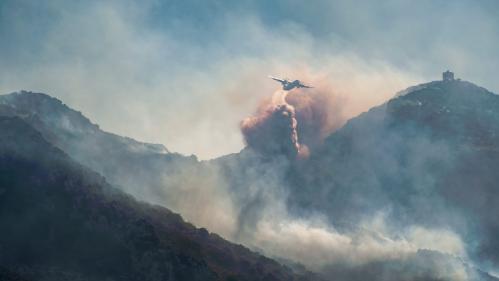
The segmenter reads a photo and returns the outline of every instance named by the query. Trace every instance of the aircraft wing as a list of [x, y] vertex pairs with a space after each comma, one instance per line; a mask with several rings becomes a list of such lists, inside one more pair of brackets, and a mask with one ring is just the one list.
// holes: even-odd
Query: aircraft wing
[[300, 88], [314, 88], [312, 86], [308, 86], [300, 83], [300, 85], [299, 83], [297, 87]]
[[281, 83], [284, 83], [286, 81], [281, 79], [271, 76], [268, 77], [270, 78]]

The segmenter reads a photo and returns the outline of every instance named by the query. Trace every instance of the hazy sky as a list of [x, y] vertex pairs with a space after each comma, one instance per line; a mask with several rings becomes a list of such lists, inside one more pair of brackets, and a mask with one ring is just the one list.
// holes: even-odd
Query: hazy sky
[[187, 154], [195, 154], [204, 159], [238, 151], [244, 146], [238, 123], [254, 111], [260, 100], [271, 95], [279, 86], [265, 77], [269, 74], [312, 81], [327, 80], [332, 89], [348, 99], [346, 115], [352, 115], [384, 101], [397, 91], [417, 83], [439, 79], [441, 72], [448, 68], [455, 71], [457, 76], [498, 92], [499, 2], [494, 0], [418, 1], [401, 0], [373, 1], [322, 0], [312, 1], [279, 0], [231, 1], [184, 0], [168, 1], [76, 1], [0, 0], [0, 93], [7, 93], [23, 89], [48, 93], [83, 113], [105, 130], [149, 142], [162, 143], [170, 150]]

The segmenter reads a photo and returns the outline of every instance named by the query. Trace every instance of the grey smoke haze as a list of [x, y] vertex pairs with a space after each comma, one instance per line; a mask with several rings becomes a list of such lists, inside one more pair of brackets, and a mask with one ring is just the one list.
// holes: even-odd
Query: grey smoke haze
[[[222, 221], [233, 223], [230, 227], [212, 224], [204, 218], [189, 212], [192, 197], [185, 200], [176, 196], [177, 192], [167, 193], [165, 197], [175, 202], [181, 213], [186, 213], [189, 220], [210, 230], [221, 234], [228, 239], [251, 247], [269, 256], [300, 263], [317, 272], [342, 271], [347, 277], [337, 280], [350, 280], [353, 273], [359, 274], [365, 268], [377, 263], [382, 268], [391, 263], [399, 263], [396, 268], [407, 274], [409, 280], [414, 277], [410, 271], [421, 271], [424, 267], [424, 272], [433, 278], [444, 280], [470, 280], [466, 267], [459, 261], [467, 259], [466, 248], [459, 235], [448, 229], [415, 224], [401, 226], [396, 222], [391, 222], [390, 210], [382, 207], [375, 213], [362, 215], [362, 221], [351, 221], [356, 225], [353, 229], [340, 231], [330, 222], [336, 219], [317, 212], [304, 212], [300, 215], [288, 213], [287, 199], [289, 191], [284, 178], [291, 161], [288, 157], [272, 154], [275, 158], [269, 161], [260, 162], [255, 166], [244, 166], [244, 175], [238, 175], [236, 181], [248, 182], [239, 189], [230, 186], [224, 177], [219, 177], [220, 182], [202, 188], [212, 191], [208, 194], [230, 194], [230, 201], [225, 197], [213, 196], [203, 193], [203, 204], [219, 209], [213, 213], [224, 213], [226, 218]], [[448, 262], [444, 259], [430, 263], [420, 261], [421, 265], [413, 264], [411, 259], [418, 259], [421, 250], [430, 250], [446, 254], [452, 257], [457, 257], [459, 262], [450, 262], [450, 266], [440, 267], [437, 262]], [[389, 272], [394, 266], [389, 266], [383, 270]], [[377, 276], [382, 280], [386, 280], [381, 276]], [[342, 220], [349, 219], [343, 216]], [[195, 193], [190, 195], [196, 197]]]
[[[218, 181], [202, 188], [210, 190], [210, 194], [231, 194], [230, 201], [225, 197], [203, 195], [203, 203], [218, 208], [215, 212], [225, 214], [223, 221], [233, 223], [230, 227], [212, 224], [188, 210], [192, 198], [178, 198], [175, 191], [167, 195], [178, 207], [179, 212], [190, 214], [187, 218], [197, 224], [224, 235], [227, 239], [247, 245], [269, 256], [300, 263], [313, 271], [333, 274], [340, 280], [362, 280], [374, 270], [384, 272], [373, 276], [374, 280], [390, 280], [396, 277], [412, 280], [477, 280], [470, 268], [474, 264], [469, 260], [467, 251], [469, 247], [449, 225], [458, 217], [448, 216], [446, 204], [434, 192], [435, 185], [433, 175], [424, 172], [432, 161], [452, 162], [451, 150], [443, 143], [435, 143], [428, 137], [423, 136], [411, 145], [411, 167], [406, 171], [397, 171], [397, 158], [383, 150], [386, 155], [376, 155], [375, 151], [378, 146], [361, 137], [357, 141], [367, 141], [365, 148], [366, 157], [377, 159], [388, 170], [399, 174], [412, 173], [409, 177], [421, 177], [417, 185], [425, 190], [409, 199], [420, 205], [424, 212], [440, 214], [430, 219], [398, 221], [399, 214], [394, 214], [390, 207], [394, 203], [372, 195], [378, 192], [379, 196], [392, 196], [377, 186], [380, 179], [373, 174], [368, 187], [377, 190], [370, 194], [357, 194], [358, 200], [368, 200], [372, 209], [366, 212], [363, 208], [349, 214], [347, 209], [343, 214], [326, 213], [302, 210], [289, 213], [288, 198], [290, 191], [286, 177], [286, 173], [296, 160], [280, 150], [284, 147], [293, 151], [300, 138], [301, 130], [318, 131], [314, 122], [300, 125], [300, 119], [296, 119], [297, 124], [293, 126], [290, 122], [299, 111], [294, 108], [286, 110], [287, 103], [282, 100], [286, 95], [277, 90], [272, 99], [265, 102], [256, 115], [243, 121], [242, 129], [249, 141], [249, 150], [243, 151], [240, 173], [231, 171], [231, 181], [219, 174]], [[387, 134], [384, 145], [398, 152], [402, 139]], [[320, 198], [322, 190], [312, 186], [311, 195], [318, 204], [327, 204], [328, 197]], [[350, 227], [336, 229], [337, 220], [340, 224], [349, 221]], [[210, 167], [217, 167], [223, 159], [210, 162]], [[258, 139], [258, 143], [251, 143], [251, 137]], [[298, 137], [297, 142], [293, 141], [295, 133]], [[237, 165], [229, 161], [228, 166]], [[380, 129], [379, 135], [386, 133]], [[300, 103], [295, 101], [295, 105], [299, 107]]]
[[[308, 111], [300, 96], [290, 95], [288, 101], [296, 109], [297, 131], [306, 145], [318, 146], [326, 135], [357, 114], [385, 101], [397, 91], [419, 82], [436, 79], [444, 68], [455, 70], [458, 75], [497, 91], [499, 83], [495, 77], [499, 62], [495, 60], [499, 31], [496, 1], [396, 1], [352, 3], [348, 1], [318, 1], [312, 5], [303, 1], [243, 1], [213, 4], [206, 1], [145, 1], [140, 4], [130, 1], [88, 1], [84, 2], [11, 0], [0, 2], [0, 91], [4, 93], [23, 88], [51, 93], [73, 107], [81, 110], [107, 130], [146, 141], [165, 144], [169, 150], [198, 155], [202, 160], [241, 150], [244, 142], [239, 130], [239, 122], [254, 113], [261, 101], [272, 95], [277, 86], [264, 77], [269, 74], [300, 78], [324, 91], [327, 103], [319, 99], [321, 105], [331, 103], [331, 111]], [[219, 166], [206, 162], [157, 175], [164, 184], [163, 189], [149, 190], [147, 184], [135, 192], [137, 197], [178, 211], [189, 221], [273, 256], [299, 262], [314, 270], [332, 270], [329, 266], [362, 268], [374, 263], [417, 261], [418, 250], [429, 249], [467, 260], [468, 246], [453, 229], [437, 226], [442, 221], [451, 221], [456, 225], [463, 224], [457, 214], [400, 224], [392, 218], [403, 215], [379, 207], [389, 200], [372, 192], [379, 186], [379, 178], [369, 172], [364, 175], [371, 188], [356, 201], [371, 200], [369, 208], [344, 216], [343, 220], [354, 219], [355, 229], [342, 229], [327, 212], [289, 211], [289, 192], [284, 173], [292, 163], [283, 157], [244, 171], [244, 177], [235, 176], [238, 181], [253, 180], [236, 190], [221, 172]], [[447, 149], [422, 138], [412, 149], [415, 157], [410, 170], [426, 172], [426, 161], [438, 153], [444, 162]], [[369, 148], [380, 144], [361, 139], [365, 154], [358, 160], [377, 159], [395, 172], [408, 176], [409, 171], [398, 167], [394, 157], [381, 155]], [[435, 266], [435, 278], [466, 281], [469, 276], [462, 264], [451, 262], [451, 266]], [[410, 196], [411, 205], [421, 204], [430, 214], [445, 208], [445, 204], [424, 188], [421, 196]], [[421, 187], [430, 187], [435, 180], [430, 176], [418, 179]], [[381, 146], [403, 145], [395, 137]], [[136, 179], [130, 178], [130, 186], [137, 186]], [[325, 126], [315, 127], [321, 120]]]
[[302, 68], [314, 76], [322, 76], [332, 83], [338, 93], [347, 93], [355, 113], [382, 102], [399, 89], [416, 83], [433, 79], [445, 68], [451, 68], [458, 74], [494, 90], [499, 89], [494, 73], [497, 68], [496, 51], [498, 34], [497, 3], [493, 1], [420, 1], [416, 3], [405, 1], [364, 1], [354, 4], [347, 1], [318, 1], [311, 5], [302, 1], [244, 1], [232, 2], [180, 1], [50, 1], [9, 0], [0, 2], [0, 91], [4, 93], [24, 89], [47, 92], [82, 110], [108, 130], [149, 142], [165, 144], [168, 149], [188, 154], [193, 153], [204, 159], [240, 150], [243, 146], [243, 139], [239, 133], [238, 122], [251, 114], [261, 99], [277, 87], [265, 78], [268, 73], [306, 80]]

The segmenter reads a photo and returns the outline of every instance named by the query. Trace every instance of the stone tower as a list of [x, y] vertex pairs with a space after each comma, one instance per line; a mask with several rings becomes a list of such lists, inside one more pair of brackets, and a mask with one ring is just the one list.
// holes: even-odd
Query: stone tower
[[453, 81], [454, 79], [454, 73], [448, 70], [444, 72], [443, 72], [442, 76], [442, 80], [445, 81]]

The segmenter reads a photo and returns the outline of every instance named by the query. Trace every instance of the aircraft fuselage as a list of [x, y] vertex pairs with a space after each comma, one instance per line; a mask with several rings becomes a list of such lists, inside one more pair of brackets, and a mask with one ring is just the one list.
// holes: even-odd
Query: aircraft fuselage
[[293, 89], [299, 87], [300, 83], [300, 81], [298, 80], [296, 80], [291, 82], [287, 81], [283, 82], [282, 84], [283, 86], [283, 90], [288, 90], [288, 91]]

